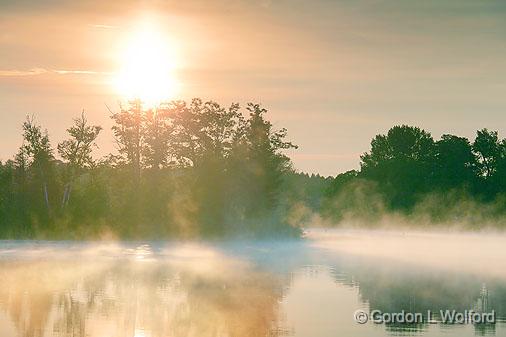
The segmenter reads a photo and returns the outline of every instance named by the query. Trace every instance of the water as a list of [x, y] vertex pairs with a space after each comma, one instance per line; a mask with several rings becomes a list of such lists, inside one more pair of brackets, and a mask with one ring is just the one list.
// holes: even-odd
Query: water
[[[506, 336], [506, 262], [505, 237], [497, 234], [477, 235], [424, 234], [420, 233], [339, 231], [313, 231], [304, 240], [268, 242], [179, 243], [171, 242], [92, 243], [13, 241], [0, 242], [0, 337], [74, 336], [105, 337], [211, 336], [230, 337], [288, 336], [307, 337], [366, 336], [466, 336], [485, 335]], [[438, 317], [434, 317], [435, 323], [359, 324], [354, 321], [354, 312], [359, 309], [366, 311], [379, 310], [384, 313], [438, 311], [442, 309], [461, 311], [472, 309], [481, 312], [495, 311], [497, 324], [443, 324]]]

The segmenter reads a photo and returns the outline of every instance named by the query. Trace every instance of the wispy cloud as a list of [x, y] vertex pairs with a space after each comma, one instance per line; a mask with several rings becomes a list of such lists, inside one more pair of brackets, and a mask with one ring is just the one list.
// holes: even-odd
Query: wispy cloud
[[110, 72], [97, 71], [89, 70], [53, 70], [55, 73], [63, 75], [70, 74], [75, 74], [94, 75], [108, 75], [112, 73]]
[[114, 29], [118, 28], [118, 26], [102, 24], [90, 24], [89, 26], [93, 28], [102, 29]]
[[43, 68], [31, 68], [33, 69], [25, 70], [0, 70], [0, 77], [16, 77], [31, 76], [43, 74], [48, 72], [48, 70]]
[[108, 72], [89, 70], [73, 70], [55, 69], [37, 68], [33, 68], [28, 70], [0, 70], [0, 77], [19, 77], [34, 76], [51, 73], [55, 74], [64, 75], [72, 74], [77, 75], [109, 75], [113, 72]]

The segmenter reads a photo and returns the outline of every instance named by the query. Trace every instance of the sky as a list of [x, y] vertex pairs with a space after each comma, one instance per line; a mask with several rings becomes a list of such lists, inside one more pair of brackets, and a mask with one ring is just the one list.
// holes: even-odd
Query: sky
[[300, 147], [289, 153], [297, 170], [328, 176], [359, 168], [360, 155], [369, 150], [371, 138], [398, 124], [416, 125], [429, 131], [436, 139], [446, 132], [473, 138], [477, 129], [486, 128], [497, 130], [506, 138], [506, 2], [490, 0], [334, 0], [249, 0], [125, 1], [0, 0], [0, 160], [10, 159], [21, 144], [21, 125], [27, 115], [33, 115], [48, 132], [54, 145], [65, 138], [65, 130], [84, 108], [90, 122], [104, 126], [99, 142], [98, 156], [114, 151], [109, 108], [116, 109], [122, 96], [115, 83], [125, 64], [124, 52], [140, 28], [148, 22], [170, 49], [170, 72], [177, 84], [173, 98], [188, 99], [195, 97], [214, 100], [223, 104], [257, 102], [269, 109], [268, 117], [276, 127], [287, 127], [290, 139]]

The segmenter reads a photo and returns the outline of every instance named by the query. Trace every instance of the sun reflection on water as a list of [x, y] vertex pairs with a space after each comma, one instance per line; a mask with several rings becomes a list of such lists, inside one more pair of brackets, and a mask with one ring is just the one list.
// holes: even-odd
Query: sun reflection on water
[[[329, 337], [338, 335], [384, 337], [395, 330], [397, 335], [414, 334], [436, 336], [442, 326], [417, 326], [410, 332], [396, 326], [358, 326], [351, 320], [353, 311], [360, 308], [398, 311], [416, 305], [415, 309], [485, 307], [496, 310], [501, 320], [505, 317], [506, 287], [502, 279], [493, 279], [494, 273], [480, 275], [451, 272], [444, 273], [425, 267], [368, 259], [362, 255], [338, 254], [334, 248], [348, 241], [349, 237], [327, 242], [324, 248], [318, 248], [313, 243], [301, 242], [239, 243], [226, 245], [195, 243], [117, 243], [113, 245], [60, 243], [0, 243], [0, 337], [192, 337], [211, 336], [257, 337], [262, 336]], [[460, 328], [444, 327], [447, 337], [475, 336], [474, 326]], [[503, 323], [498, 323], [491, 331], [499, 335], [505, 331]]]

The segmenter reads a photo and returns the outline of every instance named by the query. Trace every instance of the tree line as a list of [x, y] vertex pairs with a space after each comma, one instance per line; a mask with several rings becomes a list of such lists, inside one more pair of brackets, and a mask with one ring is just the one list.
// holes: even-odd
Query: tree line
[[117, 153], [97, 159], [92, 155], [103, 127], [89, 124], [84, 111], [67, 130], [68, 138], [53, 147], [47, 132], [29, 116], [23, 124], [22, 145], [13, 159], [0, 164], [0, 233], [1, 237], [84, 238], [102, 236], [134, 238], [161, 238], [167, 236], [182, 236], [186, 237], [236, 235], [295, 235], [298, 231], [285, 221], [283, 208], [288, 206], [280, 200], [285, 177], [293, 173], [291, 162], [282, 151], [297, 147], [286, 139], [287, 130], [274, 128], [265, 116], [267, 110], [257, 104], [249, 103], [244, 111], [237, 103], [224, 107], [215, 102], [194, 99], [189, 102], [177, 101], [161, 104], [155, 108], [145, 108], [140, 100], [130, 102], [111, 114]]
[[312, 225], [316, 215], [333, 224], [356, 218], [372, 223], [390, 213], [424, 218], [432, 223], [466, 221], [479, 228], [486, 222], [500, 222], [506, 212], [506, 140], [500, 139], [497, 132], [484, 129], [478, 131], [473, 142], [464, 137], [446, 134], [436, 141], [426, 130], [406, 125], [396, 126], [372, 139], [370, 150], [361, 156], [360, 168], [327, 178], [295, 172], [284, 150], [296, 148], [294, 144], [286, 140], [287, 130], [274, 128], [266, 118], [266, 110], [257, 104], [249, 103], [244, 110], [237, 104], [224, 107], [215, 102], [195, 99], [189, 102], [177, 101], [162, 104], [154, 108], [145, 108], [139, 100], [133, 101], [111, 113], [117, 152], [98, 159], [92, 155], [103, 127], [89, 124], [83, 112], [67, 130], [68, 138], [55, 146], [51, 144], [48, 133], [29, 116], [23, 124], [22, 144], [14, 158], [0, 164], [0, 237], [7, 238], [93, 238], [99, 237], [146, 238], [298, 235], [301, 227]]
[[436, 141], [430, 133], [417, 127], [402, 125], [393, 127], [385, 134], [376, 135], [372, 140], [370, 150], [361, 156], [360, 170], [354, 170], [338, 175], [327, 188], [322, 213], [334, 220], [341, 220], [348, 215], [363, 215], [378, 219], [386, 212], [396, 212], [406, 215], [421, 213], [432, 221], [457, 221], [466, 216], [476, 226], [481, 226], [480, 221], [502, 217], [506, 212], [505, 198], [506, 194], [506, 139], [499, 139], [498, 132], [486, 129], [478, 130], [474, 141], [456, 135], [446, 134]]

